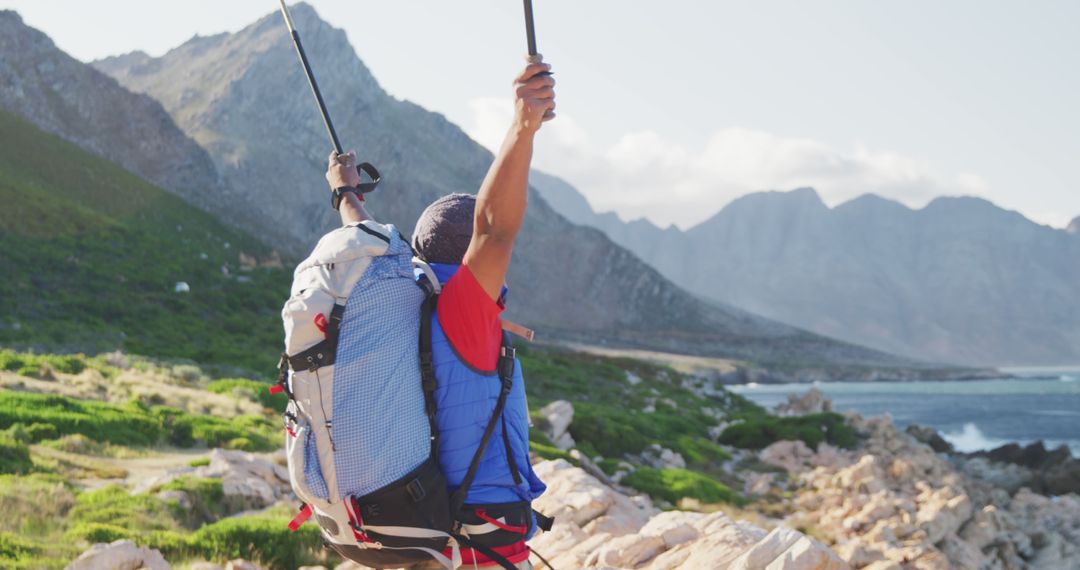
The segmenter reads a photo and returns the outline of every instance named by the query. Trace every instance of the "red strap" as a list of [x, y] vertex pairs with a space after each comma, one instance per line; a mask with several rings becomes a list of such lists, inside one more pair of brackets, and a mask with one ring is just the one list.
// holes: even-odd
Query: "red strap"
[[299, 528], [312, 514], [313, 510], [310, 504], [305, 504], [296, 517], [293, 518], [288, 527], [292, 532], [296, 532]]
[[316, 327], [325, 335], [328, 322], [326, 316], [322, 313], [320, 313], [315, 316], [313, 320]]
[[279, 384], [274, 384], [269, 387], [268, 390], [271, 395], [275, 395], [283, 392], [285, 388]]
[[297, 435], [295, 431], [290, 427], [286, 426], [285, 428], [288, 434], [292, 437], [297, 437]]
[[481, 508], [477, 508], [474, 513], [481, 519], [503, 530], [520, 534], [527, 534], [528, 530], [528, 526], [511, 526], [497, 520], [487, 515], [486, 510]]
[[[517, 542], [510, 545], [499, 547], [492, 546], [491, 549], [511, 563], [516, 564], [527, 560], [530, 556], [531, 552], [529, 548], [522, 539]], [[491, 560], [480, 552], [468, 548], [464, 548], [460, 551], [462, 563], [471, 566], [475, 564], [482, 567], [498, 567], [499, 563]], [[449, 558], [453, 554], [452, 549], [448, 548], [444, 550], [444, 555]]]

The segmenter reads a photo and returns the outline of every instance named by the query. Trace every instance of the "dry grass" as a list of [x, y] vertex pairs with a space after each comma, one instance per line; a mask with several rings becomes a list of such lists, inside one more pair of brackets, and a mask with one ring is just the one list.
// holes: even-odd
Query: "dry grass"
[[36, 466], [63, 476], [68, 479], [104, 479], [108, 480], [122, 479], [128, 476], [127, 470], [117, 466], [111, 460], [82, 455], [39, 445], [30, 446], [32, 460]]
[[587, 353], [610, 358], [630, 358], [670, 367], [680, 373], [694, 375], [713, 372], [720, 374], [734, 373], [742, 362], [735, 360], [719, 358], [703, 357], [635, 349], [621, 349], [565, 342], [564, 346], [574, 351]]
[[137, 399], [152, 405], [163, 405], [178, 408], [193, 414], [208, 415], [229, 418], [245, 415], [261, 415], [264, 410], [261, 404], [248, 399], [237, 398], [230, 395], [212, 393], [205, 388], [208, 380], [205, 376], [192, 374], [190, 370], [181, 370], [179, 374], [174, 373], [175, 368], [139, 367], [120, 371], [114, 378], [107, 378], [97, 370], [88, 368], [77, 374], [51, 373], [52, 379], [41, 379], [0, 371], [0, 387], [13, 390], [60, 395], [80, 399], [103, 401], [113, 403], [122, 403]]

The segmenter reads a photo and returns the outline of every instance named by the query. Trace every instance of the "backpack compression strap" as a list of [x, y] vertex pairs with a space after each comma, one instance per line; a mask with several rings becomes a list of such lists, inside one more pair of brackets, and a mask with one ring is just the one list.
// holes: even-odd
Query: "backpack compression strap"
[[292, 371], [309, 370], [313, 371], [324, 366], [334, 364], [336, 357], [340, 328], [346, 305], [334, 304], [326, 324], [324, 340], [305, 350], [295, 355], [285, 357]]
[[438, 384], [433, 365], [432, 332], [432, 318], [437, 307], [438, 295], [425, 277], [418, 281], [427, 294], [426, 298], [421, 307], [421, 314], [419, 340], [419, 352], [422, 386], [424, 396], [426, 413], [428, 418], [431, 432], [431, 455], [437, 462], [438, 458], [439, 433], [436, 418], [437, 405], [435, 399], [435, 392]]

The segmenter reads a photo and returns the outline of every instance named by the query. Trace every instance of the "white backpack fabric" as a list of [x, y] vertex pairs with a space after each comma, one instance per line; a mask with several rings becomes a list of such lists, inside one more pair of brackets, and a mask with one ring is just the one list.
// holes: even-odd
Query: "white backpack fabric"
[[[404, 566], [434, 558], [450, 569], [461, 565], [456, 541], [448, 539], [451, 526], [446, 485], [438, 465], [433, 393], [435, 380], [424, 382], [431, 370], [421, 371], [419, 352], [420, 322], [429, 320], [439, 282], [425, 265], [419, 268], [431, 277], [416, 279], [411, 248], [393, 226], [364, 221], [331, 231], [321, 239], [309, 257], [296, 268], [290, 297], [282, 311], [285, 333], [285, 350], [280, 363], [279, 390], [291, 397], [284, 416], [289, 474], [293, 490], [305, 505], [290, 527], [294, 530], [313, 514], [328, 545], [347, 558], [373, 567]], [[449, 546], [450, 557], [442, 553]]]

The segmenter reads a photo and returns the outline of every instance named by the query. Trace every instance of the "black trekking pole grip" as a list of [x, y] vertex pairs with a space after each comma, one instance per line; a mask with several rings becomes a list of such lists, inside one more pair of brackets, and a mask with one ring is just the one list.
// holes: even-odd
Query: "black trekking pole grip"
[[[523, 0], [525, 17], [528, 55], [526, 59], [529, 64], [543, 63], [543, 56], [538, 51], [535, 32], [535, 26], [532, 5], [532, 0]], [[555, 116], [553, 112], [549, 110], [545, 114], [543, 118], [544, 122], [550, 120]], [[544, 71], [535, 75], [539, 76], [550, 76], [553, 74], [549, 71]]]

